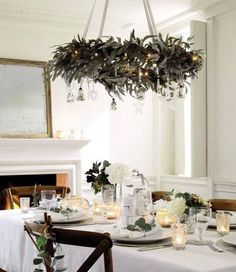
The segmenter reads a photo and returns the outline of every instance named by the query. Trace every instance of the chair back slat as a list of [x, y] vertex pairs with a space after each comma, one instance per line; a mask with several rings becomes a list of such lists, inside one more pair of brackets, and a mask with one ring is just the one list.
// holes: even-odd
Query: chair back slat
[[171, 199], [169, 193], [170, 192], [164, 191], [153, 191], [152, 194], [152, 198], [153, 202], [157, 201], [161, 199], [168, 201], [172, 200]]
[[209, 202], [211, 203], [212, 209], [213, 211], [220, 210], [236, 211], [236, 200], [234, 199], [210, 199]]

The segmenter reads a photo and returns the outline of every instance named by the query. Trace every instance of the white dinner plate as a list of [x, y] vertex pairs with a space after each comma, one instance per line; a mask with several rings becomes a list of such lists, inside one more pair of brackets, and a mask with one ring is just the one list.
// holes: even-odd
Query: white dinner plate
[[[64, 215], [60, 213], [56, 213], [51, 211], [48, 211], [47, 214], [51, 216], [53, 225], [54, 224], [65, 224], [76, 223], [85, 220], [89, 218], [87, 212], [88, 211], [80, 210], [79, 212], [70, 216], [69, 218]], [[35, 220], [37, 221], [44, 222], [44, 214], [38, 214], [35, 216]]]
[[234, 232], [232, 233], [231, 233], [222, 237], [222, 240], [227, 243], [231, 245], [236, 246], [236, 233]]
[[147, 236], [144, 236], [140, 238], [125, 238], [113, 235], [111, 235], [111, 239], [116, 241], [120, 243], [135, 244], [144, 244], [153, 243], [167, 239], [171, 237], [171, 233], [169, 232], [163, 231], [161, 232], [155, 233], [151, 235]]

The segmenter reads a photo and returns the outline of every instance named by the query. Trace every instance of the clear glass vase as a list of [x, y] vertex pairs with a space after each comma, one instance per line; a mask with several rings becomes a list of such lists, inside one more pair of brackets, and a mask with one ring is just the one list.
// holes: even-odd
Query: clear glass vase
[[115, 199], [116, 201], [116, 186], [111, 184], [105, 184], [107, 185], [103, 185], [102, 190], [102, 198], [104, 203], [107, 203], [114, 202]]

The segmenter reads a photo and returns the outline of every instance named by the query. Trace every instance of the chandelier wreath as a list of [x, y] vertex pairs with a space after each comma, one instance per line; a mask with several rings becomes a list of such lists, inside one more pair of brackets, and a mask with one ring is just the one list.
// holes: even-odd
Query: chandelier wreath
[[[151, 35], [141, 38], [136, 37], [133, 30], [128, 40], [121, 40], [121, 38], [107, 37], [102, 37], [101, 33], [103, 29], [108, 3], [109, 0], [106, 0], [106, 3], [103, 15], [103, 21], [101, 25], [99, 38], [86, 40], [86, 32], [81, 38], [79, 35], [70, 42], [64, 45], [57, 46], [52, 59], [49, 63], [49, 73], [53, 80], [60, 76], [69, 84], [73, 81], [80, 83], [86, 78], [90, 79], [96, 83], [101, 83], [112, 98], [112, 103], [116, 109], [115, 97], [121, 98], [127, 94], [138, 99], [143, 99], [148, 90], [154, 91], [167, 101], [171, 101], [174, 97], [185, 97], [189, 78], [195, 78], [202, 67], [203, 63], [202, 50], [191, 50], [191, 38], [188, 38], [186, 42], [179, 38], [172, 37], [167, 35], [164, 39], [160, 33], [156, 34], [155, 25], [148, 0], [143, 0], [147, 19]], [[84, 100], [84, 96], [80, 87], [78, 95], [78, 100]], [[93, 7], [86, 28], [87, 32], [94, 7]]]

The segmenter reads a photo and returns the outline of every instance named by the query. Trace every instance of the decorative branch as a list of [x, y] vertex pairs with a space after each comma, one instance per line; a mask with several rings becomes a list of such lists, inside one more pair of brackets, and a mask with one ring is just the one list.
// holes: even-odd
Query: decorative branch
[[182, 41], [182, 37], [178, 38], [167, 36], [164, 39], [161, 34], [153, 36], [151, 35], [147, 36], [142, 39], [135, 37], [134, 30], [130, 36], [129, 40], [121, 41], [121, 38], [110, 37], [86, 40], [78, 35], [77, 39], [75, 38], [68, 44], [57, 46], [52, 59], [49, 63], [49, 74], [53, 81], [60, 76], [69, 84], [74, 80], [80, 83], [83, 78], [89, 78], [104, 85], [106, 90], [111, 97], [118, 97], [121, 99], [126, 93], [138, 99], [143, 99], [145, 93], [149, 90], [151, 90], [163, 96], [166, 100], [170, 100], [176, 96], [183, 97], [187, 90], [186, 84], [188, 79], [196, 77], [203, 64], [202, 50], [191, 50], [191, 37], [186, 42]]

